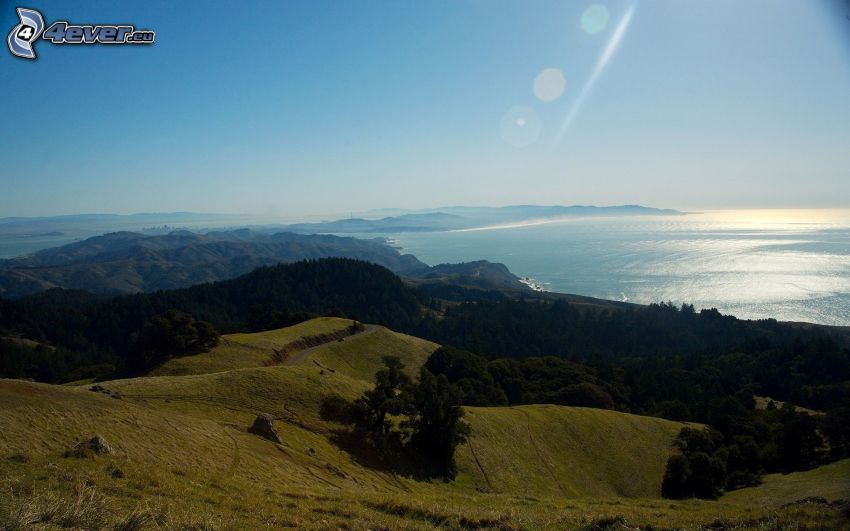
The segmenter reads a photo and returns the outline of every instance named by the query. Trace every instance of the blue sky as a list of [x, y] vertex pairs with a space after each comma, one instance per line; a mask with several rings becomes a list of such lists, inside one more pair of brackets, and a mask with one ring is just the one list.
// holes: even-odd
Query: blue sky
[[[37, 60], [28, 62], [1, 51], [0, 217], [90, 212], [195, 211], [298, 217], [389, 207], [416, 208], [455, 204], [642, 204], [671, 208], [850, 207], [850, 9], [846, 2], [807, 0], [694, 1], [688, 0], [511, 1], [497, 0], [344, 1], [192, 2], [30, 1], [24, 5], [40, 10], [48, 21], [67, 20], [73, 23], [129, 23], [158, 32], [151, 47], [59, 46], [43, 41], [36, 44]], [[0, 27], [4, 37], [17, 22], [13, 3], [0, 2]]]

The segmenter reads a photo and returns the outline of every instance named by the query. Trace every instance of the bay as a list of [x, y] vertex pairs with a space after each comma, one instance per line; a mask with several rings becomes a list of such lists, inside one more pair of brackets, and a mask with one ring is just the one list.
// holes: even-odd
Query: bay
[[742, 211], [716, 211], [676, 216], [660, 216], [605, 218], [577, 218], [453, 232], [389, 234], [403, 250], [430, 264], [485, 259], [506, 264], [515, 274], [537, 280], [546, 290], [641, 303], [665, 301], [692, 303], [698, 308], [712, 308], [743, 318], [766, 318], [850, 326], [850, 210], [750, 210]]

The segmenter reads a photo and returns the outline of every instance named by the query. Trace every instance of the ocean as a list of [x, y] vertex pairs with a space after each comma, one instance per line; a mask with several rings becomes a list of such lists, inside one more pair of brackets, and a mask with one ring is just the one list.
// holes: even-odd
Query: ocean
[[402, 249], [429, 264], [485, 259], [506, 264], [514, 274], [535, 280], [546, 290], [641, 303], [665, 301], [692, 303], [698, 308], [716, 308], [723, 313], [753, 319], [772, 317], [781, 320], [850, 326], [850, 210], [750, 210], [707, 212], [676, 216], [565, 219], [555, 222], [529, 223], [464, 231], [433, 233], [403, 233], [390, 235]]

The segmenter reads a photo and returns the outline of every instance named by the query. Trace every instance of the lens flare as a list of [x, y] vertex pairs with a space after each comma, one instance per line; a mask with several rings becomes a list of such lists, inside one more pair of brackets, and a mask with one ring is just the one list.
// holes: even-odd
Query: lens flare
[[501, 138], [507, 143], [517, 148], [521, 148], [529, 146], [535, 143], [539, 136], [541, 128], [541, 123], [538, 115], [535, 110], [527, 106], [515, 106], [508, 110], [502, 117], [500, 127]]
[[564, 137], [578, 113], [584, 102], [589, 95], [601, 75], [615, 54], [621, 43], [630, 23], [634, 13], [636, 5], [632, 4], [620, 20], [616, 28], [596, 64], [592, 73], [575, 100], [555, 138], [555, 144], [558, 144]]
[[535, 77], [533, 85], [533, 90], [535, 97], [544, 102], [551, 102], [559, 98], [563, 93], [566, 85], [566, 81], [561, 70], [554, 68], [546, 68]]
[[594, 35], [602, 31], [607, 27], [610, 17], [609, 12], [606, 6], [599, 4], [593, 4], [584, 11], [581, 18], [581, 26], [584, 31], [590, 35]]

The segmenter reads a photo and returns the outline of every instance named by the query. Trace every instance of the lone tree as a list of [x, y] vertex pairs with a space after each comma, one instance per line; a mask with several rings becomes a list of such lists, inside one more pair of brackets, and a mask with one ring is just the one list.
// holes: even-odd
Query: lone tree
[[383, 360], [385, 368], [378, 371], [375, 376], [375, 387], [371, 390], [365, 392], [354, 404], [356, 412], [355, 419], [355, 428], [365, 433], [371, 438], [374, 445], [381, 451], [385, 451], [390, 442], [392, 426], [387, 416], [404, 414], [408, 409], [408, 403], [410, 395], [411, 378], [403, 372], [404, 366], [398, 357], [384, 356]]
[[[416, 384], [403, 372], [404, 366], [398, 357], [383, 357], [385, 368], [377, 371], [375, 386], [354, 402], [354, 423], [356, 429], [367, 436], [377, 450], [384, 456], [396, 448], [404, 450], [429, 473], [451, 478], [456, 475], [455, 448], [466, 439], [470, 428], [462, 420], [464, 412], [461, 406], [462, 392], [443, 375], [436, 376], [423, 367], [420, 371], [419, 380]], [[389, 416], [402, 415], [408, 417], [395, 428], [390, 421]]]
[[410, 446], [416, 456], [423, 460], [431, 470], [448, 478], [454, 478], [457, 472], [454, 454], [456, 447], [467, 439], [471, 429], [462, 419], [464, 411], [461, 406], [463, 395], [459, 388], [449, 382], [445, 375], [435, 376], [424, 367], [420, 370], [419, 383], [412, 389], [413, 397], [409, 423], [412, 428]]

